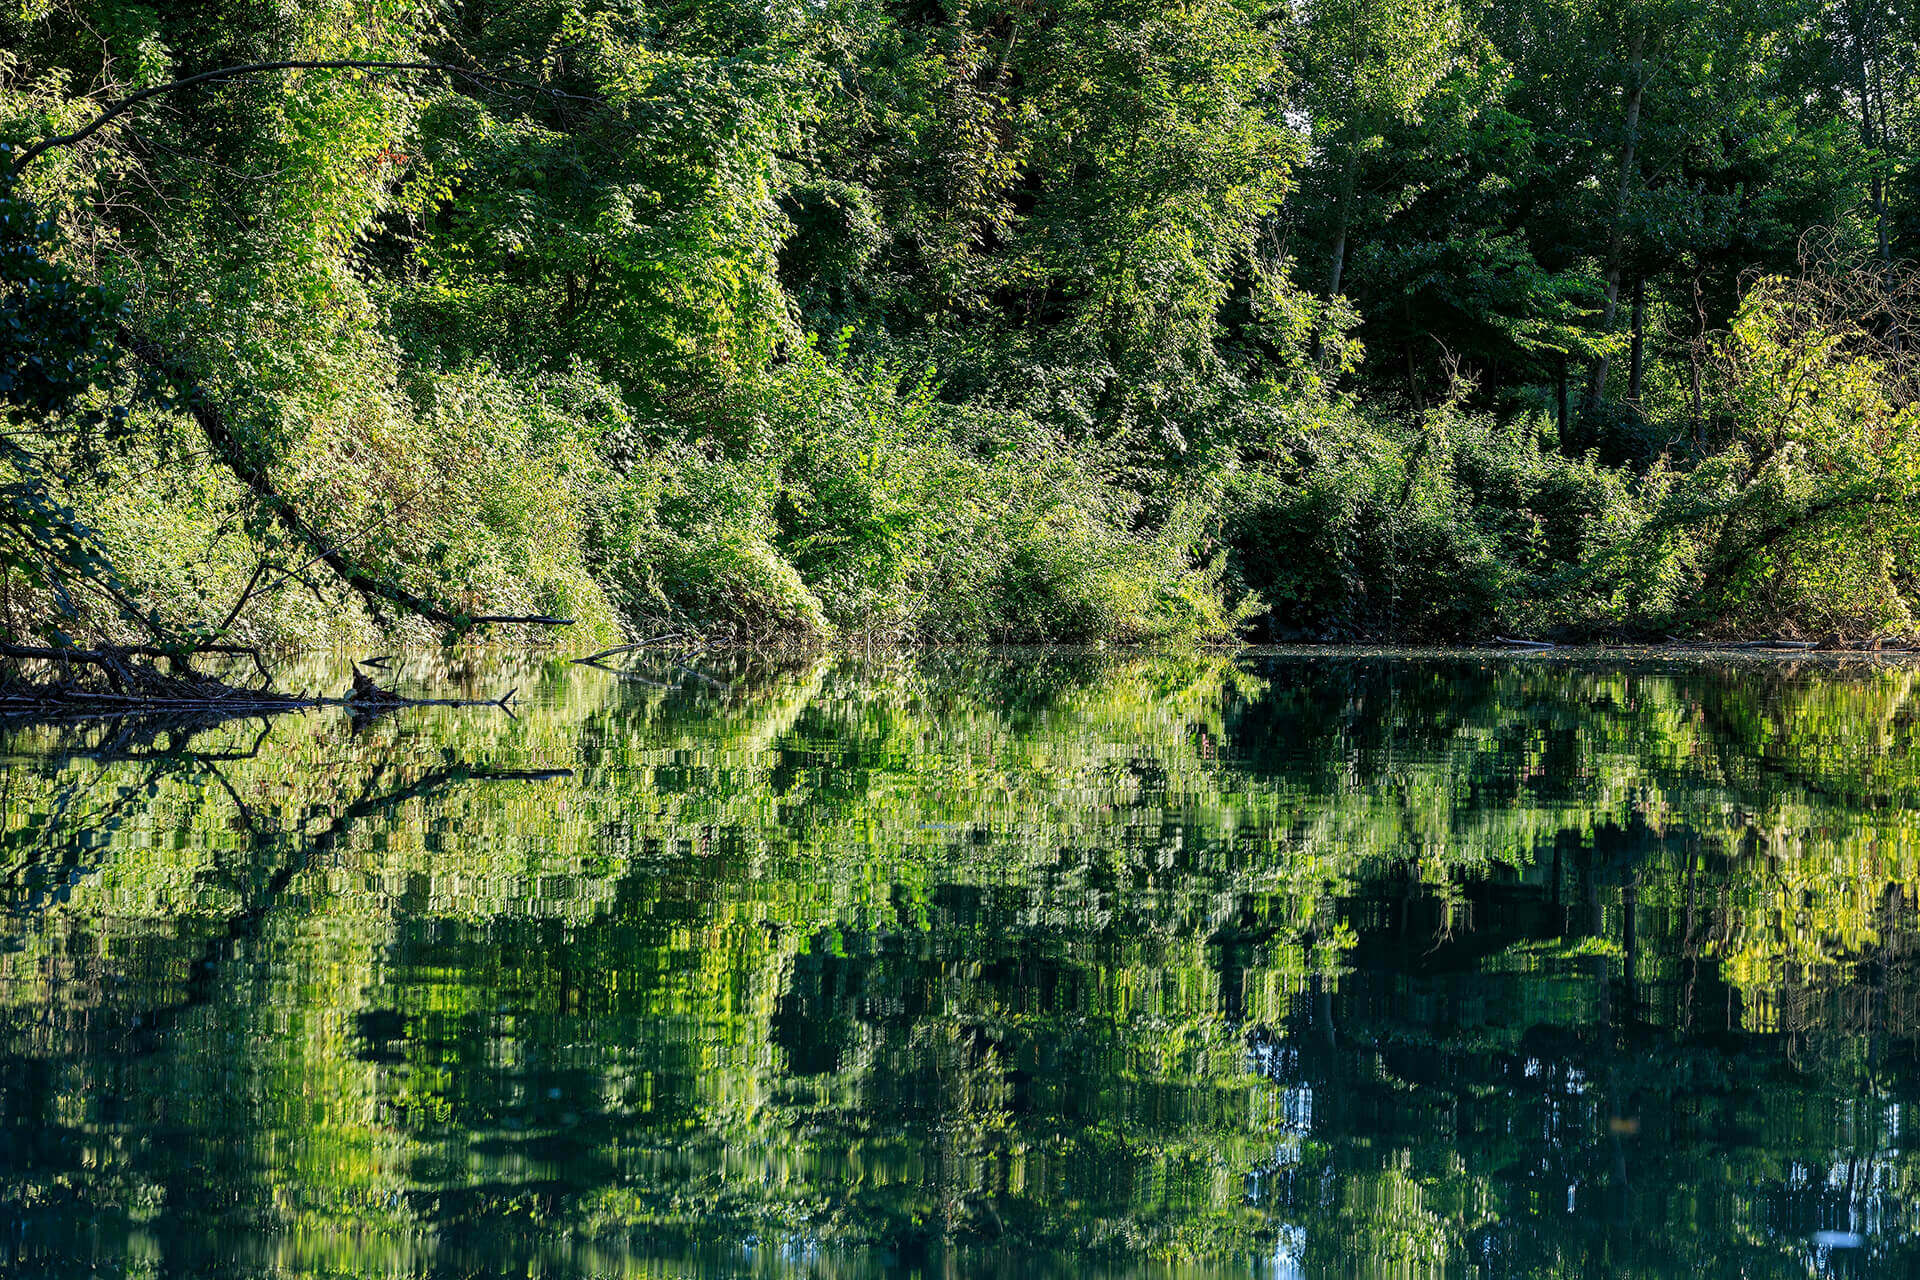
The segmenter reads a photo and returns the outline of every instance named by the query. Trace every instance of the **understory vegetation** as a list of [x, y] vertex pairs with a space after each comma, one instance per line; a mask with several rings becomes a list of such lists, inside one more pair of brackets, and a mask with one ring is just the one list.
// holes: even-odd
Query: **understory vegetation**
[[561, 617], [583, 643], [675, 634], [794, 643], [1803, 636], [1912, 637], [1920, 614], [1920, 3], [1801, 0], [1191, 0], [833, 0], [790, 6], [735, 0], [219, 0], [10, 0], [0, 30], [0, 646], [288, 645], [547, 631]]

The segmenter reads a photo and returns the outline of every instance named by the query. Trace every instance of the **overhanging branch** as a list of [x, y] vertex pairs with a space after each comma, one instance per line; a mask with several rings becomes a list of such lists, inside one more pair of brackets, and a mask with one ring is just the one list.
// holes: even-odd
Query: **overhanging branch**
[[51, 149], [79, 144], [116, 119], [149, 99], [192, 87], [229, 80], [240, 76], [293, 69], [416, 72], [438, 72], [486, 83], [501, 84], [567, 98], [579, 97], [530, 80], [430, 61], [403, 61], [340, 59], [290, 60], [227, 66], [155, 86], [109, 103], [92, 121], [72, 132], [46, 138], [27, 147], [11, 165], [10, 176], [18, 176], [30, 162]]

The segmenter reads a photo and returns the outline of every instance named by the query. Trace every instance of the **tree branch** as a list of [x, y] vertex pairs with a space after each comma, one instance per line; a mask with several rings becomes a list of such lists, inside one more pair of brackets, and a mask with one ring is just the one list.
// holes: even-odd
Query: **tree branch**
[[328, 60], [288, 60], [223, 67], [159, 85], [111, 102], [93, 120], [74, 132], [46, 138], [30, 146], [13, 162], [8, 175], [17, 177], [29, 163], [51, 149], [79, 144], [119, 117], [148, 99], [199, 85], [223, 81], [246, 75], [293, 69], [439, 72], [487, 83], [503, 84], [568, 98], [579, 97], [536, 82], [429, 61], [401, 61], [332, 59]]

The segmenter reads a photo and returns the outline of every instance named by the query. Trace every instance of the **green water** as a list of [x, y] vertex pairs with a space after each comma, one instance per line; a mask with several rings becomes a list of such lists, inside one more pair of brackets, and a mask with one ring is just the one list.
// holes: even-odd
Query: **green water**
[[638, 663], [631, 678], [521, 655], [405, 666], [411, 689], [520, 694], [516, 710], [414, 709], [360, 724], [331, 711], [262, 724], [0, 727], [0, 1275], [202, 1277], [1048, 1276], [1177, 1274], [1305, 1277], [1920, 1275], [1920, 1165], [1905, 1143], [1920, 1100], [1920, 684], [1915, 667], [1569, 657], [936, 655], [816, 660], [722, 657]]

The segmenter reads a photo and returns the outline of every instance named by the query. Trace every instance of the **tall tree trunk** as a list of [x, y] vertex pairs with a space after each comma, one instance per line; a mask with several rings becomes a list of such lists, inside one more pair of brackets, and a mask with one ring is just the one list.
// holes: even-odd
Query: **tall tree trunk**
[[1696, 447], [1704, 448], [1704, 378], [1703, 362], [1707, 328], [1707, 314], [1701, 277], [1695, 275], [1693, 286], [1696, 315], [1696, 337], [1689, 345], [1690, 367], [1690, 408], [1691, 424]]
[[1347, 248], [1348, 226], [1348, 216], [1343, 203], [1343, 207], [1338, 217], [1336, 237], [1332, 255], [1327, 296], [1329, 300], [1339, 295], [1344, 270]]
[[1360, 119], [1357, 111], [1344, 130], [1346, 158], [1338, 190], [1335, 217], [1335, 235], [1326, 296], [1329, 301], [1340, 294], [1346, 262], [1353, 204], [1357, 187], [1359, 160]]
[[[1869, 101], [1873, 105], [1871, 130], [1877, 159], [1893, 155], [1896, 148], [1889, 120], [1889, 94], [1885, 79], [1887, 58], [1881, 56], [1880, 31], [1874, 31], [1872, 70], [1869, 80], [1872, 91], [1870, 98], [1863, 94], [1863, 123], [1867, 118]], [[1873, 174], [1871, 191], [1874, 209], [1877, 245], [1883, 277], [1890, 292], [1895, 286], [1896, 270], [1893, 251], [1886, 174], [1877, 164]], [[1905, 326], [1897, 310], [1891, 317], [1886, 341], [1895, 352], [1904, 350], [1906, 343]]]
[[1568, 356], [1563, 353], [1559, 356], [1556, 381], [1557, 403], [1557, 422], [1561, 447], [1564, 451], [1569, 443], [1568, 435], [1570, 427], [1570, 402]]
[[1637, 406], [1641, 400], [1644, 366], [1646, 280], [1644, 273], [1638, 273], [1635, 278], [1631, 317], [1631, 338], [1628, 400]]
[[[1602, 320], [1602, 333], [1611, 332], [1617, 311], [1623, 265], [1625, 220], [1637, 155], [1637, 137], [1645, 88], [1644, 57], [1646, 38], [1645, 26], [1635, 28], [1629, 52], [1629, 88], [1625, 114], [1625, 130], [1607, 252], [1605, 301]], [[1603, 399], [1609, 372], [1609, 358], [1603, 354], [1596, 363], [1591, 399], [1596, 404]]]
[[1406, 383], [1410, 400], [1416, 411], [1424, 413], [1426, 407], [1419, 380], [1414, 352], [1415, 332], [1410, 299], [1403, 296], [1403, 316], [1406, 332], [1403, 344]]
[[[1357, 186], [1361, 129], [1360, 115], [1357, 110], [1342, 129], [1346, 157], [1337, 192], [1333, 245], [1325, 300], [1331, 303], [1340, 293], [1346, 262], [1353, 203]], [[1320, 323], [1315, 323], [1310, 345], [1312, 355], [1316, 361], [1322, 352], [1323, 335]]]
[[1690, 378], [1690, 415], [1692, 429], [1696, 446], [1704, 449], [1704, 379], [1700, 353], [1696, 347], [1691, 357]]
[[1847, 6], [1859, 105], [1859, 129], [1862, 146], [1874, 162], [1869, 178], [1870, 211], [1874, 220], [1877, 252], [1883, 264], [1891, 261], [1884, 174], [1879, 163], [1885, 154], [1884, 111], [1876, 112], [1879, 83], [1878, 35], [1874, 19], [1857, 0]]

